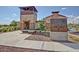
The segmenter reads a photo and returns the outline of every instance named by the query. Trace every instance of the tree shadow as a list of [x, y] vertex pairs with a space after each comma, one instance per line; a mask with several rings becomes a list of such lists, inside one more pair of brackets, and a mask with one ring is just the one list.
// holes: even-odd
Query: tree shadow
[[55, 42], [66, 43], [73, 43], [73, 42], [66, 40], [51, 40]]
[[67, 40], [54, 40], [52, 41], [57, 42], [69, 47], [75, 49], [79, 49], [79, 43], [75, 43]]

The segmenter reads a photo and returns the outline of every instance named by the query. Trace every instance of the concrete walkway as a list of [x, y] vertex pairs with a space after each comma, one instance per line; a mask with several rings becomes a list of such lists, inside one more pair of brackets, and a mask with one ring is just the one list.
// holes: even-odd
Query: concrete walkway
[[[52, 42], [42, 41], [28, 40], [24, 40], [24, 39], [29, 37], [30, 36], [32, 35], [30, 34], [24, 34], [20, 32], [22, 31], [13, 31], [15, 32], [11, 32], [0, 34], [0, 45], [11, 46], [25, 48], [29, 48], [36, 49], [45, 50], [54, 51], [79, 51], [79, 50], [78, 50], [79, 48], [78, 49], [76, 49], [75, 49], [70, 46], [67, 45], [73, 45], [76, 43], [63, 43], [51, 41]], [[79, 46], [79, 44], [76, 45]]]

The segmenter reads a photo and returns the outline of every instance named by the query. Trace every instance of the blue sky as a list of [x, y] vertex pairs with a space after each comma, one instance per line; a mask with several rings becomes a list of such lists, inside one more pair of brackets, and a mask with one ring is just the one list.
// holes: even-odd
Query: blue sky
[[[68, 20], [68, 22], [73, 22], [78, 23], [79, 21], [78, 22], [79, 18], [79, 7], [77, 6], [71, 6], [73, 7], [69, 6], [36, 6], [36, 7], [38, 11], [37, 16], [38, 14], [38, 20], [50, 15], [51, 15], [51, 12], [54, 11], [60, 11], [60, 14], [64, 15], [68, 17], [69, 17]], [[18, 7], [20, 6], [0, 6], [0, 24], [8, 24], [13, 20], [19, 21], [20, 19], [20, 11]]]

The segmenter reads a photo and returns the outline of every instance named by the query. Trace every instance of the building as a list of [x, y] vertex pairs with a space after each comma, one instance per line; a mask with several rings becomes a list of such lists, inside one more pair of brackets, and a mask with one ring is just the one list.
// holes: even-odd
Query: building
[[26, 7], [20, 7], [20, 29], [23, 30], [29, 29], [32, 30], [36, 29], [36, 25], [37, 17], [37, 12], [38, 12], [36, 8], [33, 6], [28, 6]]
[[[54, 11], [56, 12], [52, 12], [52, 15], [48, 16], [45, 18], [44, 19], [44, 24], [47, 32], [48, 30], [50, 33], [50, 38], [53, 40], [67, 40], [68, 39], [67, 26], [67, 17], [59, 14], [59, 11]], [[37, 21], [37, 12], [38, 12], [36, 8], [33, 6], [28, 6], [26, 7], [20, 7], [20, 26], [21, 30], [34, 30], [34, 31], [40, 27], [37, 26], [39, 26], [38, 22], [39, 24], [39, 21]]]
[[67, 33], [67, 17], [59, 14], [59, 11], [54, 11], [56, 12], [52, 12], [52, 15], [46, 17], [45, 20], [45, 26], [47, 31], [50, 31], [50, 35], [51, 39], [56, 40], [60, 40], [58, 39], [63, 40], [67, 40], [67, 36], [68, 38]]

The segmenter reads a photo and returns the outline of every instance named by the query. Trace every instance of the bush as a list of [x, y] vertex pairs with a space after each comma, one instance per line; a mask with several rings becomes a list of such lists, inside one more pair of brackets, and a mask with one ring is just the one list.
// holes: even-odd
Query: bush
[[12, 31], [19, 30], [19, 27], [17, 26], [12, 26], [8, 25], [6, 26], [2, 25], [4, 26], [0, 27], [0, 32], [8, 32]]
[[7, 29], [4, 27], [3, 26], [2, 32], [7, 32]]
[[2, 28], [0, 28], [0, 32], [2, 32]]
[[39, 27], [39, 28], [41, 31], [45, 31], [45, 27], [43, 22], [40, 22]]

